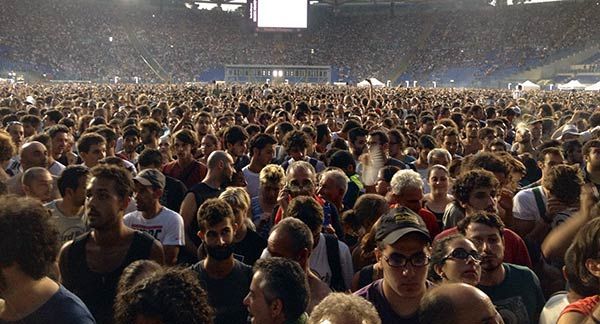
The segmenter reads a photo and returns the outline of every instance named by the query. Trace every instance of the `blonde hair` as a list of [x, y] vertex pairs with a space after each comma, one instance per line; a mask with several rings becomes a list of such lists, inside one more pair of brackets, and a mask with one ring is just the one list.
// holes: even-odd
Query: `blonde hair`
[[225, 191], [220, 194], [218, 198], [223, 200], [229, 204], [234, 211], [239, 210], [243, 210], [247, 211], [249, 209], [251, 201], [249, 196], [245, 189], [238, 187], [228, 187]]
[[259, 177], [260, 185], [263, 186], [269, 184], [275, 184], [283, 186], [285, 182], [285, 172], [283, 168], [279, 165], [273, 164], [269, 164], [264, 167], [260, 172]]

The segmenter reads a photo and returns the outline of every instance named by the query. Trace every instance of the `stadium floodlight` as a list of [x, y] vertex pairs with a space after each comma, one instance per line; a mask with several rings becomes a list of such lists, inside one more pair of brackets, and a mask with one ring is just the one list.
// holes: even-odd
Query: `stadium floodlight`
[[111, 36], [108, 38], [109, 42], [113, 42], [113, 37]]

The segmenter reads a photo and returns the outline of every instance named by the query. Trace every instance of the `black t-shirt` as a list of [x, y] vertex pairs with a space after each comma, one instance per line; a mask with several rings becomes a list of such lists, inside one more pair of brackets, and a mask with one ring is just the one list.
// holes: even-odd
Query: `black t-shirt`
[[256, 232], [249, 228], [245, 237], [242, 241], [234, 244], [234, 255], [236, 259], [252, 267], [256, 261], [260, 258], [262, 252], [267, 246], [266, 240], [259, 236]]
[[214, 279], [209, 277], [204, 265], [203, 261], [197, 263], [190, 268], [198, 273], [201, 286], [207, 292], [209, 304], [214, 308], [215, 314], [214, 324], [246, 323], [248, 316], [247, 308], [243, 304], [244, 297], [248, 294], [253, 273], [251, 267], [234, 259], [234, 268], [228, 276], [222, 279]]
[[[224, 190], [213, 188], [202, 182], [193, 186], [188, 192], [194, 194], [195, 199], [196, 203], [196, 211], [201, 206], [203, 202], [211, 198], [215, 198], [219, 196]], [[200, 246], [201, 241], [197, 234], [199, 230], [199, 226], [196, 217], [193, 217], [187, 232], [192, 241], [196, 246]], [[178, 258], [178, 262], [182, 264], [192, 264], [197, 263], [198, 259], [197, 255], [192, 254], [188, 253], [186, 249], [181, 249]]]
[[165, 187], [163, 191], [163, 194], [160, 199], [160, 204], [174, 211], [179, 212], [182, 203], [185, 197], [187, 190], [186, 186], [181, 181], [169, 176], [165, 175]]

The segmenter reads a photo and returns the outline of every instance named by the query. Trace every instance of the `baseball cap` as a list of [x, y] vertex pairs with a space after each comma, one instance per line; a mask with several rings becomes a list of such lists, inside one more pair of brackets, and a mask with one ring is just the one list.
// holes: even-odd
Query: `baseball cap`
[[162, 172], [156, 169], [145, 169], [139, 173], [133, 180], [138, 182], [144, 186], [152, 186], [157, 188], [164, 189], [166, 180]]
[[393, 244], [404, 236], [410, 233], [418, 233], [425, 237], [427, 241], [431, 242], [431, 237], [425, 225], [420, 221], [420, 217], [414, 212], [408, 208], [404, 207], [400, 207], [391, 210], [388, 213], [381, 217], [379, 224], [376, 230], [375, 239], [389, 245]]

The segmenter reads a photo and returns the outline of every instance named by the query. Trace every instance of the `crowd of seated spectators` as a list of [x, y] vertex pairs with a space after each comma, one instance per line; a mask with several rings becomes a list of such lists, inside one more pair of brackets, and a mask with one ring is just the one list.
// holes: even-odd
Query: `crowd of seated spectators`
[[[584, 46], [595, 37], [593, 21], [600, 9], [594, 2], [525, 5], [502, 8], [475, 6], [471, 8], [433, 7], [429, 10], [408, 6], [387, 13], [375, 12], [358, 15], [332, 11], [326, 7], [310, 8], [309, 28], [301, 32], [281, 33], [265, 33], [254, 30], [240, 12], [188, 9], [183, 6], [166, 6], [162, 8], [148, 4], [129, 4], [116, 1], [85, 0], [33, 1], [3, 1], [0, 37], [0, 71], [31, 71], [46, 75], [50, 79], [65, 79], [107, 81], [117, 76], [127, 82], [138, 76], [143, 82], [158, 82], [167, 75], [177, 82], [192, 81], [205, 71], [229, 64], [315, 65], [332, 65], [341, 79], [355, 81], [374, 76], [383, 80], [394, 77], [403, 60], [408, 60], [406, 72], [416, 79], [430, 79], [452, 68], [474, 68], [478, 77], [483, 78], [505, 68], [523, 68]], [[150, 67], [146, 62], [158, 62]]]

